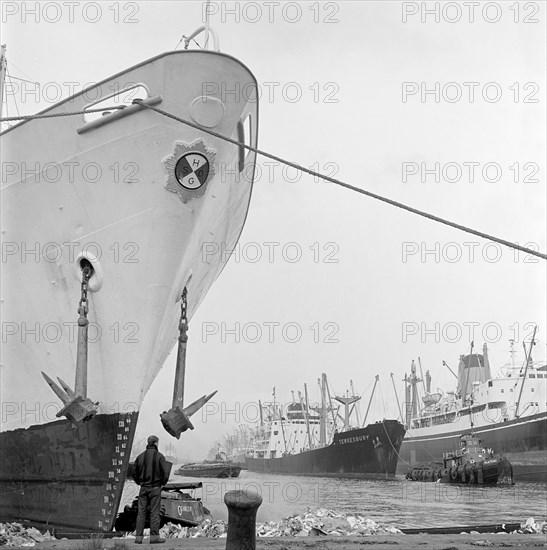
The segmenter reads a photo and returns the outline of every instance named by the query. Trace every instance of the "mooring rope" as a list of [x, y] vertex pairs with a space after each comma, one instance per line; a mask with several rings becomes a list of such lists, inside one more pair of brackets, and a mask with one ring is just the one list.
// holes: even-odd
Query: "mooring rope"
[[399, 202], [352, 185], [310, 169], [288, 160], [230, 138], [181, 118], [156, 107], [142, 103], [142, 99], [134, 101], [146, 108], [218, 138], [281, 163], [313, 176], [383, 202], [437, 222], [506, 246], [510, 248], [516, 249], [547, 260], [547, 254], [542, 253], [517, 244], [471, 228], [448, 220], [409, 206]]
[[[154, 106], [145, 104], [142, 99], [135, 99], [133, 103], [169, 118], [232, 144], [273, 160], [307, 174], [345, 188], [355, 192], [396, 207], [425, 218], [459, 230], [523, 252], [547, 260], [547, 254], [526, 247], [469, 227], [409, 206], [405, 204], [352, 185], [308, 168], [273, 154], [251, 146], [228, 137], [179, 117]], [[126, 106], [118, 106], [110, 108], [90, 109], [77, 112], [32, 115], [26, 116], [0, 118], [0, 122], [51, 118], [63, 116], [71, 116], [113, 109], [122, 109]]]

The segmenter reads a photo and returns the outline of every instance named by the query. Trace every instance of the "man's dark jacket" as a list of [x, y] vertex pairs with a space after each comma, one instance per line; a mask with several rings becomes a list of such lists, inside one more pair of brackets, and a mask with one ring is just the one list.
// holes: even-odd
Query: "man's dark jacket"
[[172, 465], [171, 463], [166, 461], [164, 455], [159, 452], [155, 444], [149, 444], [144, 452], [139, 455], [135, 462], [134, 479], [137, 484], [143, 487], [162, 487], [168, 482]]

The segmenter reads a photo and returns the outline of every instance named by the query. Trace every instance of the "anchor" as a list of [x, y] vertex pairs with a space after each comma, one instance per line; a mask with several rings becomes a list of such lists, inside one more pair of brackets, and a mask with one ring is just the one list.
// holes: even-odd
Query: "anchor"
[[171, 435], [179, 439], [181, 434], [189, 429], [193, 430], [194, 426], [190, 420], [190, 417], [203, 407], [218, 391], [215, 391], [209, 395], [205, 395], [195, 401], [186, 407], [183, 407], [185, 370], [186, 358], [186, 350], [188, 338], [187, 333], [188, 328], [187, 313], [187, 290], [185, 286], [181, 296], [181, 314], [179, 322], [179, 331], [175, 379], [172, 404], [171, 409], [160, 414], [160, 419], [165, 430]]
[[85, 265], [82, 270], [81, 296], [79, 304], [78, 335], [75, 386], [73, 391], [65, 381], [58, 377], [60, 388], [47, 374], [42, 371], [43, 377], [54, 392], [61, 400], [64, 406], [55, 416], [59, 417], [64, 416], [74, 424], [90, 420], [97, 412], [98, 403], [93, 403], [87, 396], [87, 369], [88, 347], [88, 328], [89, 322], [86, 316], [89, 310], [87, 296], [89, 280], [92, 274], [92, 269], [90, 265]]

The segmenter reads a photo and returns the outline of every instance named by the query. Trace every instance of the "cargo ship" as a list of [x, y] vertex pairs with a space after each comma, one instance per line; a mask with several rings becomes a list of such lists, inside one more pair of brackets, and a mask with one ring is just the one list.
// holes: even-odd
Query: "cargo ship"
[[[211, 35], [210, 48], [167, 52], [123, 71], [84, 90], [1, 133], [2, 163], [12, 169], [3, 171], [2, 188], [3, 293], [2, 422], [0, 434], [0, 520], [23, 521], [60, 533], [109, 531], [113, 527], [124, 484], [142, 401], [178, 338], [182, 291], [187, 288], [187, 318], [189, 322], [228, 259], [215, 251], [233, 250], [244, 227], [251, 195], [256, 155], [243, 146], [257, 146], [258, 109], [256, 77], [239, 60], [219, 52], [216, 37], [207, 26], [197, 30]], [[221, 94], [223, 88], [245, 90], [245, 95]]]
[[[251, 441], [245, 460], [249, 471], [268, 473], [362, 478], [391, 477], [395, 475], [399, 451], [405, 432], [404, 425], [397, 420], [384, 420], [366, 425], [366, 415], [361, 427], [352, 427], [352, 410], [356, 412], [355, 404], [359, 397], [353, 396], [337, 396], [331, 399], [325, 374], [321, 381], [321, 403], [315, 407], [310, 407], [305, 387], [305, 400], [300, 393], [299, 398], [288, 405], [285, 412], [275, 404], [267, 408], [269, 413], [264, 421], [262, 404], [260, 405], [261, 421]], [[337, 401], [343, 409], [343, 426], [336, 425], [339, 417], [332, 401]]]
[[431, 393], [431, 378], [428, 371], [420, 378], [413, 362], [410, 375], [405, 375], [406, 399], [406, 435], [401, 446], [398, 473], [404, 474], [409, 467], [434, 461], [442, 461], [443, 453], [447, 448], [457, 448], [461, 434], [472, 430], [475, 436], [481, 439], [486, 447], [493, 448], [512, 464], [515, 481], [547, 481], [547, 365], [532, 361], [530, 350], [521, 366], [516, 364], [514, 344], [511, 340], [511, 361], [496, 377], [492, 376], [487, 348], [484, 344], [482, 354], [471, 352], [460, 357], [458, 373], [452, 373], [456, 379], [456, 388], [445, 393], [441, 390]]

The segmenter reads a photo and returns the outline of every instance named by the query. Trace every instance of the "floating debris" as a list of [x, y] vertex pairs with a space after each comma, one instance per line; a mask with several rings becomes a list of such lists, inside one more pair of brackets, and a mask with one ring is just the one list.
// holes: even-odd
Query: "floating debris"
[[31, 547], [35, 546], [37, 542], [41, 542], [47, 540], [55, 540], [55, 537], [50, 534], [48, 530], [44, 535], [37, 529], [33, 527], [29, 527], [27, 528], [18, 523], [0, 523], [0, 546], [13, 547]]
[[403, 534], [401, 530], [391, 526], [380, 524], [361, 515], [345, 514], [322, 508], [312, 512], [309, 508], [305, 514], [292, 516], [277, 523], [272, 522], [257, 524], [257, 536], [263, 537], [306, 536], [319, 536], [323, 535], [338, 536], [362, 536], [380, 534]]
[[547, 521], [539, 522], [535, 522], [534, 518], [530, 517], [526, 522], [521, 524], [521, 529], [515, 532], [519, 533], [524, 533], [528, 534], [533, 533], [540, 533], [547, 534]]

